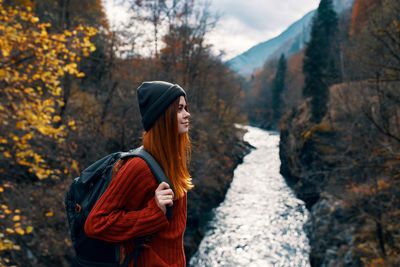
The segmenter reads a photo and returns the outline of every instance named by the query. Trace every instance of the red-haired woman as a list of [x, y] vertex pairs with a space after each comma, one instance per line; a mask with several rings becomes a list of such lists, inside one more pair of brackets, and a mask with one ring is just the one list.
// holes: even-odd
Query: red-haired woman
[[[142, 121], [145, 131], [143, 138], [144, 149], [152, 155], [160, 164], [174, 189], [175, 195], [166, 183], [157, 184], [156, 180], [146, 163], [141, 158], [135, 157], [126, 161], [118, 171], [105, 192], [93, 208], [85, 224], [85, 232], [90, 237], [112, 242], [122, 242], [123, 255], [128, 255], [134, 250], [136, 238], [155, 234], [151, 239], [144, 250], [140, 252], [137, 262], [137, 266], [169, 266], [182, 267], [186, 265], [183, 244], [183, 236], [186, 225], [187, 209], [187, 201], [186, 192], [193, 187], [187, 166], [190, 156], [190, 144], [188, 133], [190, 115], [187, 108], [186, 93], [179, 85], [158, 81], [142, 83], [137, 92]], [[173, 205], [172, 219], [168, 221], [165, 215], [167, 206]], [[134, 266], [133, 261], [129, 266]]]

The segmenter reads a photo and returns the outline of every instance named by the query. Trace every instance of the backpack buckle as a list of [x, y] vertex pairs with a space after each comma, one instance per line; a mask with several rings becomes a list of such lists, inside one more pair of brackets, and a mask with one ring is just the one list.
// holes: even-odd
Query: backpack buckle
[[75, 205], [75, 212], [80, 213], [82, 211], [82, 207], [77, 203]]

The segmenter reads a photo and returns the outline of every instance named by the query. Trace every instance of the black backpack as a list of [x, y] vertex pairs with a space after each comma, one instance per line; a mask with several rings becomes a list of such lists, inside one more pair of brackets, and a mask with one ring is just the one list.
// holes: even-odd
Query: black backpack
[[[137, 262], [137, 258], [140, 252], [151, 237], [146, 237], [135, 239], [136, 249], [131, 254], [127, 256], [122, 264], [119, 264], [120, 260], [120, 243], [108, 242], [88, 237], [85, 233], [84, 228], [85, 222], [90, 212], [97, 201], [105, 191], [113, 177], [113, 169], [118, 160], [133, 157], [141, 157], [147, 163], [158, 183], [165, 182], [170, 184], [163, 170], [153, 157], [141, 147], [125, 152], [118, 152], [108, 155], [92, 164], [82, 172], [80, 176], [74, 179], [67, 193], [65, 200], [65, 204], [71, 235], [72, 243], [76, 253], [76, 263], [78, 266], [117, 267], [126, 267], [134, 258], [136, 267]], [[166, 219], [170, 220], [172, 213], [172, 207], [167, 207]]]

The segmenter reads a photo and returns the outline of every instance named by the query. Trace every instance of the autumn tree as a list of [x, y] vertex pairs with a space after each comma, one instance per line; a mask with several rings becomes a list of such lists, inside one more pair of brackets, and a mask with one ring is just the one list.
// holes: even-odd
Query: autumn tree
[[[359, 130], [359, 139], [363, 141], [370, 150], [366, 155], [357, 159], [361, 166], [367, 166], [375, 175], [363, 183], [357, 184], [354, 189], [364, 188], [364, 192], [358, 192], [360, 202], [364, 201], [362, 210], [370, 219], [365, 227], [365, 232], [358, 235], [356, 241], [359, 245], [357, 252], [363, 258], [363, 264], [395, 266], [399, 264], [398, 255], [398, 229], [398, 212], [400, 205], [391, 197], [398, 194], [400, 190], [397, 175], [400, 163], [398, 159], [400, 142], [399, 110], [400, 96], [397, 89], [400, 78], [399, 59], [400, 45], [398, 15], [400, 11], [400, 2], [391, 0], [383, 0], [375, 3], [369, 10], [364, 22], [352, 36], [353, 47], [350, 59], [356, 61], [358, 76], [368, 80], [369, 84], [363, 86], [361, 115], [359, 120], [365, 120]], [[357, 25], [363, 15], [354, 10], [353, 15], [353, 25]], [[369, 130], [361, 128], [370, 125]], [[375, 168], [370, 168], [371, 164]]]
[[[29, 171], [41, 179], [57, 174], [57, 170], [49, 170], [44, 158], [40, 153], [32, 148], [31, 143], [43, 136], [54, 139], [59, 142], [64, 142], [66, 125], [59, 125], [60, 118], [57, 114], [57, 109], [63, 106], [61, 80], [66, 73], [80, 77], [84, 77], [83, 73], [78, 71], [77, 64], [83, 56], [86, 56], [95, 49], [89, 38], [97, 32], [92, 28], [86, 28], [79, 26], [73, 31], [66, 31], [61, 34], [49, 34], [47, 28], [51, 25], [44, 23], [40, 23], [38, 18], [29, 9], [25, 10], [11, 7], [5, 8], [1, 5], [0, 29], [2, 36], [0, 43], [1, 52], [0, 79], [3, 89], [1, 95], [2, 103], [0, 107], [2, 111], [0, 118], [2, 133], [1, 139], [3, 155], [8, 161], [28, 167]], [[16, 125], [15, 131], [4, 131], [11, 125]], [[68, 124], [72, 128], [74, 124], [72, 119]]]
[[398, 16], [400, 9], [399, 1], [385, 0], [375, 2], [369, 6], [362, 6], [364, 1], [355, 1], [352, 17], [352, 26], [350, 40], [350, 49], [345, 50], [346, 61], [351, 63], [352, 73], [348, 78], [351, 83], [331, 87], [330, 118], [338, 135], [335, 147], [337, 151], [337, 158], [336, 162], [340, 162], [342, 170], [338, 168], [333, 172], [340, 172], [344, 169], [348, 169], [347, 173], [339, 173], [337, 183], [341, 185], [346, 184], [346, 192], [337, 193], [353, 210], [353, 220], [356, 224], [356, 229], [352, 242], [354, 246], [352, 257], [358, 264], [368, 266], [396, 266], [400, 264], [398, 255], [399, 247], [399, 202], [394, 199], [400, 192], [398, 177], [400, 165], [399, 155], [400, 147], [400, 131], [399, 114], [400, 97], [398, 89], [400, 76], [398, 71], [399, 37]]
[[376, 7], [380, 5], [382, 1], [380, 0], [355, 0], [353, 6], [353, 8], [351, 16], [351, 24], [350, 35], [352, 35], [359, 34], [370, 16], [372, 12]]
[[302, 70], [302, 65], [304, 54], [304, 50], [303, 50], [289, 56], [287, 60], [286, 83], [286, 90], [283, 94], [282, 98], [284, 103], [285, 109], [285, 113], [288, 111], [293, 109], [303, 103], [302, 90], [304, 83], [304, 78]]
[[[61, 119], [58, 112], [64, 104], [62, 96], [63, 89], [62, 84], [63, 77], [67, 74], [80, 78], [85, 75], [78, 70], [78, 62], [96, 48], [89, 40], [97, 32], [94, 28], [78, 26], [71, 30], [66, 30], [61, 33], [50, 33], [49, 29], [51, 25], [47, 23], [41, 23], [38, 17], [31, 11], [31, 7], [24, 8], [17, 6], [5, 6], [0, 0], [0, 54], [0, 82], [2, 89], [0, 95], [0, 172], [4, 180], [15, 181], [29, 177], [39, 179], [44, 179], [50, 177], [57, 179], [69, 172], [70, 166], [68, 162], [63, 160], [55, 165], [54, 161], [60, 160], [61, 155], [52, 156], [48, 149], [59, 145], [65, 142], [67, 131], [76, 129], [75, 122], [72, 118], [64, 123], [60, 123]], [[0, 228], [0, 250], [21, 248], [15, 241], [18, 236], [31, 233], [33, 228], [27, 224], [26, 215], [21, 212], [22, 207], [16, 208], [9, 207], [7, 203], [2, 203], [0, 215], [4, 223]], [[0, 187], [0, 194], [12, 186], [4, 181]]]
[[132, 10], [137, 12], [135, 13], [137, 14], [134, 18], [136, 23], [140, 21], [150, 23], [153, 29], [153, 38], [154, 46], [153, 55], [158, 58], [159, 49], [158, 45], [160, 33], [160, 29], [167, 16], [168, 9], [169, 10], [173, 10], [176, 6], [179, 1], [173, 0], [171, 9], [168, 5], [168, 1], [162, 0], [139, 0], [135, 1], [129, 1]]
[[329, 86], [336, 82], [338, 78], [337, 62], [335, 62], [335, 52], [332, 44], [337, 30], [337, 16], [333, 8], [332, 0], [321, 0], [312, 24], [311, 38], [305, 51], [305, 57], [303, 63], [303, 70], [305, 77], [305, 85], [303, 89], [303, 97], [311, 97], [312, 121], [319, 123], [327, 112], [327, 103], [329, 96]]
[[285, 88], [286, 66], [286, 59], [284, 55], [285, 54], [282, 54], [279, 59], [276, 74], [272, 83], [273, 83], [272, 88], [272, 106], [274, 113], [273, 119], [275, 124], [278, 122], [282, 114], [282, 94]]
[[[336, 178], [331, 180], [331, 188], [337, 188], [336, 197], [344, 200], [355, 211], [352, 217], [357, 226], [353, 243], [355, 247], [353, 257], [366, 265], [396, 266], [398, 262], [397, 252], [399, 249], [398, 242], [399, 217], [398, 212], [400, 205], [394, 198], [400, 191], [398, 176], [400, 165], [400, 129], [398, 108], [400, 96], [395, 83], [384, 83], [376, 84], [364, 81], [332, 86], [331, 91], [331, 97], [329, 106], [331, 123], [335, 126], [336, 139], [335, 146], [331, 147], [335, 152], [330, 160], [340, 166], [332, 170], [330, 174]], [[378, 90], [390, 92], [391, 98], [376, 92], [377, 86], [382, 87]], [[346, 192], [341, 191], [346, 184]]]
[[[204, 44], [205, 32], [196, 27], [184, 24], [176, 27], [171, 27], [168, 33], [163, 37], [164, 45], [160, 52], [160, 56], [163, 73], [166, 79], [171, 80], [179, 81], [185, 86], [187, 86], [195, 83], [196, 79], [201, 76], [200, 70], [208, 57], [209, 51], [208, 47]], [[202, 102], [202, 94], [193, 97], [198, 100], [199, 108]], [[196, 94], [199, 92], [188, 92], [191, 94]]]
[[244, 84], [245, 90], [245, 107], [248, 118], [251, 124], [256, 125], [260, 127], [270, 129], [274, 127], [273, 122], [272, 94], [273, 81], [276, 74], [277, 68], [277, 59], [269, 60], [264, 64], [263, 69], [262, 69], [254, 73], [250, 79]]
[[[398, 1], [388, 0], [383, 0], [381, 4], [375, 3], [374, 8], [370, 10], [369, 15], [358, 34], [354, 33], [352, 37], [352, 49], [349, 49], [348, 56], [354, 63], [357, 71], [359, 69], [359, 76], [365, 79], [370, 79], [377, 82], [382, 81], [400, 81], [400, 55], [400, 40], [399, 36], [400, 30], [400, 23], [398, 19], [398, 15], [400, 11], [400, 6]], [[352, 25], [356, 24], [360, 15], [354, 11]]]
[[160, 56], [161, 76], [168, 80], [173, 80], [178, 82], [186, 88], [194, 88], [188, 92], [189, 98], [195, 101], [196, 108], [202, 108], [206, 94], [204, 91], [203, 79], [209, 72], [211, 62], [215, 63], [215, 61], [211, 56], [210, 47], [206, 42], [206, 35], [213, 29], [216, 19], [209, 13], [208, 6], [191, 6], [192, 1], [185, 1], [179, 12], [175, 13], [174, 17], [169, 16], [168, 23], [169, 21], [168, 29], [163, 38], [163, 46], [160, 51]]

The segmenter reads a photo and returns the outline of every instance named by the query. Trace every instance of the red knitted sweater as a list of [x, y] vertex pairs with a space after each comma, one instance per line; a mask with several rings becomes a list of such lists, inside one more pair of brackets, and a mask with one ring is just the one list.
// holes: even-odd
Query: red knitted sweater
[[[161, 267], [171, 266], [178, 267], [185, 267], [185, 256], [183, 246], [183, 236], [186, 224], [187, 208], [187, 201], [186, 196], [174, 201], [174, 206], [171, 220], [169, 223], [164, 214], [157, 205], [154, 195], [158, 185], [155, 178], [144, 160], [138, 157], [134, 157], [126, 162], [113, 179], [107, 189], [96, 204], [89, 215], [85, 224], [85, 232], [90, 237], [112, 242], [122, 242], [128, 256], [134, 248], [134, 243], [133, 239], [139, 237], [157, 233], [150, 242], [148, 247], [143, 250], [139, 256], [138, 262], [138, 266]], [[128, 266], [133, 266], [133, 262]]]

